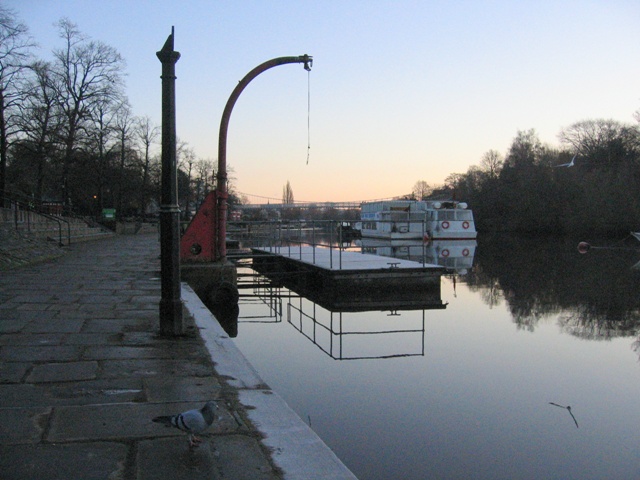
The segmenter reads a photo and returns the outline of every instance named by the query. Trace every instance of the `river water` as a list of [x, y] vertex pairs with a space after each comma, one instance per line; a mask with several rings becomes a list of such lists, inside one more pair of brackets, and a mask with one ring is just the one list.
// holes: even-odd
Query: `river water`
[[[237, 345], [266, 381], [306, 421], [360, 480], [454, 478], [483, 479], [640, 479], [640, 270], [632, 268], [640, 258], [632, 239], [614, 244], [612, 249], [592, 249], [583, 256], [576, 251], [577, 240], [480, 238], [477, 247], [465, 252], [467, 265], [441, 278], [440, 295], [446, 308], [352, 312], [331, 312], [284, 288], [255, 287], [242, 290]], [[412, 255], [404, 246], [378, 250], [398, 256]], [[452, 247], [445, 262], [454, 261]], [[252, 273], [247, 267], [240, 274]]]

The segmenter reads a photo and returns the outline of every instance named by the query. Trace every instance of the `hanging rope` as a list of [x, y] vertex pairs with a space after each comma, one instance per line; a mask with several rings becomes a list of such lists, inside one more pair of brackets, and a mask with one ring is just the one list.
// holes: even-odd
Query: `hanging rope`
[[308, 126], [307, 124], [308, 130], [308, 140], [307, 153], [307, 157], [306, 164], [308, 165], [309, 161], [310, 151], [310, 70], [308, 70], [308, 116], [307, 120]]

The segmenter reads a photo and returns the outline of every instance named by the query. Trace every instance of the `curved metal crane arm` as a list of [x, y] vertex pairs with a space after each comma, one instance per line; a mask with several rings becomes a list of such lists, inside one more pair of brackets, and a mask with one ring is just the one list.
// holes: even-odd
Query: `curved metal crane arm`
[[226, 216], [227, 180], [226, 157], [227, 135], [230, 116], [234, 106], [238, 98], [247, 85], [256, 77], [263, 72], [276, 66], [292, 63], [303, 63], [305, 70], [310, 71], [313, 60], [311, 56], [305, 54], [300, 56], [279, 57], [267, 61], [254, 68], [240, 81], [231, 94], [226, 104], [222, 117], [220, 126], [219, 137], [217, 184], [216, 190], [218, 202], [217, 209], [217, 235], [218, 257], [222, 262], [226, 261]]

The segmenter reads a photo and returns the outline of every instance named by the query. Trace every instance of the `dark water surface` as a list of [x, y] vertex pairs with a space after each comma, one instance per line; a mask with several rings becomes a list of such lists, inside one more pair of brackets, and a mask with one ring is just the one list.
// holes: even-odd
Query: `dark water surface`
[[585, 256], [576, 252], [577, 241], [481, 238], [475, 251], [473, 268], [465, 274], [443, 276], [440, 291], [446, 309], [404, 311], [330, 312], [285, 289], [260, 289], [241, 299], [238, 346], [263, 377], [318, 434], [361, 480], [452, 478], [499, 479], [631, 479], [640, 478], [640, 270], [631, 268], [640, 258], [633, 242], [618, 243], [615, 250], [593, 249]]

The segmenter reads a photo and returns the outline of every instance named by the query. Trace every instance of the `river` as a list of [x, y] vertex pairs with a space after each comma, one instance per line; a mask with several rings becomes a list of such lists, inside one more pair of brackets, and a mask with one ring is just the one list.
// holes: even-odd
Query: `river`
[[237, 345], [262, 376], [319, 435], [360, 480], [454, 478], [477, 479], [633, 479], [640, 477], [638, 440], [640, 433], [640, 270], [632, 268], [640, 258], [633, 239], [614, 244], [612, 249], [592, 249], [585, 255], [578, 253], [576, 240], [481, 237], [471, 255], [472, 267], [441, 277], [441, 298], [445, 309], [331, 312], [284, 288], [242, 289]]

